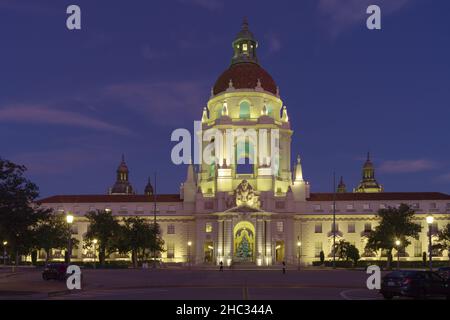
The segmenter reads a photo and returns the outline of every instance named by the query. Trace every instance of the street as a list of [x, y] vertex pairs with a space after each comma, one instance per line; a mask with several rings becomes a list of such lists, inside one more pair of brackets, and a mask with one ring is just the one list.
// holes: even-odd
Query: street
[[50, 299], [54, 300], [67, 299], [116, 299], [163, 300], [167, 299], [192, 300], [300, 300], [304, 299], [313, 300], [317, 299], [336, 300], [365, 300], [382, 299], [376, 290], [367, 290], [366, 285], [367, 274], [363, 271], [351, 270], [321, 270], [317, 269], [289, 270], [283, 275], [280, 270], [226, 270], [222, 273], [216, 270], [194, 269], [190, 270], [180, 269], [131, 269], [97, 270], [89, 269], [83, 270], [83, 281], [81, 290], [68, 291], [64, 282], [41, 280], [41, 270], [31, 268], [21, 269], [15, 274], [0, 272], [0, 299]]

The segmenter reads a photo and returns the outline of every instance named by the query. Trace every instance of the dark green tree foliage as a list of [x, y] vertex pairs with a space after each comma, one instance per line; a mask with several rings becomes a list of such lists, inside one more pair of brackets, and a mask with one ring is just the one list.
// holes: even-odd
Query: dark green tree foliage
[[418, 239], [421, 228], [420, 224], [413, 222], [415, 212], [406, 204], [402, 204], [397, 208], [390, 207], [386, 209], [380, 209], [377, 214], [378, 218], [380, 219], [380, 223], [374, 230], [370, 232], [368, 237], [367, 248], [373, 250], [385, 250], [388, 258], [387, 268], [390, 268], [392, 260], [392, 251], [395, 246], [395, 241], [400, 240], [404, 248], [411, 244], [410, 238]]
[[320, 251], [319, 255], [322, 266], [323, 265], [325, 260], [325, 256], [323, 251]]
[[433, 245], [433, 248], [438, 250], [442, 252], [446, 250], [449, 258], [449, 265], [450, 263], [450, 224], [447, 224], [443, 229], [439, 231], [437, 235], [438, 239], [437, 240], [437, 244]]
[[36, 205], [35, 202], [39, 194], [38, 187], [24, 176], [26, 169], [25, 167], [0, 158], [0, 233], [4, 240], [8, 241], [9, 252], [15, 257], [16, 264], [19, 264], [19, 256], [29, 254], [32, 250], [35, 244], [33, 229], [39, 222], [45, 220], [50, 213], [50, 210], [45, 210]]
[[131, 251], [134, 266], [137, 267], [139, 261], [144, 261], [156, 253], [157, 255], [164, 250], [163, 247], [164, 243], [162, 239], [159, 225], [157, 224], [147, 222], [145, 219], [137, 217], [131, 217], [129, 218], [124, 218], [120, 236], [118, 238], [117, 249], [122, 253], [127, 253]]
[[[51, 258], [51, 253], [52, 249], [67, 249], [68, 245], [68, 241], [69, 237], [72, 237], [71, 232], [68, 226], [64, 215], [60, 214], [52, 213], [46, 220], [39, 223], [36, 227], [34, 231], [35, 243], [36, 249], [43, 249], [46, 253], [46, 264]], [[71, 238], [72, 248], [76, 248], [78, 242], [75, 238]]]
[[351, 260], [355, 266], [360, 258], [359, 250], [352, 244], [344, 240], [340, 240], [336, 245], [336, 255], [340, 260], [344, 260], [347, 261]]
[[120, 236], [121, 230], [119, 223], [110, 211], [104, 211], [98, 210], [87, 213], [86, 216], [89, 222], [89, 227], [85, 237], [86, 240], [85, 247], [92, 247], [92, 240], [97, 238], [98, 244], [99, 260], [101, 265], [104, 265], [106, 259], [111, 254], [117, 250], [117, 240]]

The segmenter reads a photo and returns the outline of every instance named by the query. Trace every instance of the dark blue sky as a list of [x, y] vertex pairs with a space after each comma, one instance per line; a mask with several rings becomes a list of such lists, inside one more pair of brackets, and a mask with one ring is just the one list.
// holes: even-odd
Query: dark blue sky
[[[231, 42], [239, 29], [243, 16], [248, 16], [251, 29], [259, 40], [259, 59], [278, 84], [294, 130], [293, 155], [302, 154], [304, 174], [315, 192], [329, 192], [331, 188], [333, 170], [344, 177], [349, 190], [359, 182], [362, 163], [368, 150], [373, 154], [377, 178], [387, 191], [439, 191], [450, 193], [450, 2], [445, 0], [397, 0], [393, 1], [343, 0], [268, 1], [192, 0], [157, 1], [75, 0], [69, 1], [0, 0], [0, 156], [28, 166], [30, 178], [40, 186], [42, 196], [61, 194], [105, 193], [113, 183], [121, 154], [125, 152], [132, 184], [141, 193], [148, 175], [159, 172], [159, 192], [175, 193], [185, 177], [185, 167], [170, 164], [170, 134], [176, 127], [192, 128], [194, 120], [199, 120], [216, 78], [228, 67], [231, 56]], [[66, 6], [77, 3], [82, 9], [82, 31], [68, 31], [65, 26]], [[368, 31], [365, 25], [366, 9], [369, 4], [379, 4], [382, 10], [382, 31]]]

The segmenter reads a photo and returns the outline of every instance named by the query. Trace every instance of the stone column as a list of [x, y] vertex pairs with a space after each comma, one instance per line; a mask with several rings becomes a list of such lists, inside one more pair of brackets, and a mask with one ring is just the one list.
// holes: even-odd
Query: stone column
[[257, 265], [262, 265], [263, 263], [264, 248], [263, 247], [263, 232], [264, 234], [263, 225], [263, 220], [259, 217], [257, 217], [256, 220], [256, 261]]
[[265, 244], [266, 248], [265, 253], [265, 257], [266, 261], [263, 262], [267, 265], [271, 265], [272, 263], [272, 247], [271, 228], [271, 220], [269, 219], [265, 219]]
[[284, 232], [285, 254], [285, 258], [287, 263], [297, 263], [297, 235], [295, 235], [294, 228], [294, 220], [291, 218], [287, 218], [284, 223]]
[[220, 218], [218, 221], [218, 235], [216, 252], [217, 252], [216, 256], [217, 260], [217, 264], [219, 264], [221, 260], [222, 261], [223, 261], [224, 249], [224, 232], [223, 234], [224, 223], [223, 219]]
[[196, 264], [203, 263], [205, 258], [204, 254], [204, 250], [205, 220], [203, 219], [197, 219], [195, 223], [195, 227], [192, 229], [196, 230], [195, 236], [193, 240], [192, 239], [195, 249], [194, 256], [192, 257], [193, 261], [195, 261]]
[[224, 220], [224, 239], [225, 237], [224, 246], [224, 264], [228, 265], [231, 261], [232, 257], [232, 245], [233, 241], [232, 232], [232, 221], [229, 217]]

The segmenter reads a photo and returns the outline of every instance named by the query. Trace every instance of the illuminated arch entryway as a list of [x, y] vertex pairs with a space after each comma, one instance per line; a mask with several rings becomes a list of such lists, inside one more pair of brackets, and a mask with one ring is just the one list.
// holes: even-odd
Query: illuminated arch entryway
[[234, 237], [234, 260], [238, 262], [255, 262], [255, 230], [254, 226], [251, 222], [247, 221], [241, 221], [235, 225], [233, 233]]

